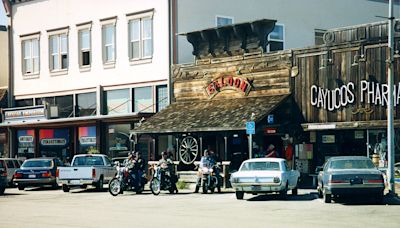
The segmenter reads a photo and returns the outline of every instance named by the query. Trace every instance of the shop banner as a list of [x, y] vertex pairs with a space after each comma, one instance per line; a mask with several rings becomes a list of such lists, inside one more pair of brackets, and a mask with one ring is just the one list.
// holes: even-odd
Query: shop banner
[[69, 140], [69, 130], [67, 129], [42, 129], [40, 130], [39, 131], [39, 138], [41, 146], [65, 146], [68, 144]]
[[92, 145], [92, 146], [96, 145], [96, 126], [90, 126], [88, 127], [79, 127], [78, 132], [78, 136], [80, 145]]

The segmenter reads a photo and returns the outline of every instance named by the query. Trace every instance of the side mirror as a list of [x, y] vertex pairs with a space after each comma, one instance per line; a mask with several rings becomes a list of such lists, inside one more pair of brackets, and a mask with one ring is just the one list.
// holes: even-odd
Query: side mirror
[[323, 171], [323, 167], [319, 166], [317, 168], [316, 166], [315, 173], [319, 173], [319, 172]]

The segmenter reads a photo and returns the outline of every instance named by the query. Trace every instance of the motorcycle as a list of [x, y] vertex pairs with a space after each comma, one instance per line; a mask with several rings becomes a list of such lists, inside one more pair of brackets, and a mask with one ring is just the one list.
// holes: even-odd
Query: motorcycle
[[[121, 166], [117, 161], [116, 166], [117, 173], [116, 175], [109, 183], [109, 191], [111, 195], [116, 196], [119, 194], [123, 194], [124, 191], [128, 191], [129, 190], [134, 191], [138, 194], [142, 193], [144, 189], [144, 187], [147, 182], [147, 181], [146, 177], [142, 175], [143, 176], [138, 177], [138, 174], [135, 174], [135, 177], [132, 177], [130, 173], [128, 168], [125, 166]], [[140, 186], [139, 186], [138, 181], [141, 181]]]
[[151, 191], [154, 195], [158, 195], [161, 191], [162, 190], [168, 190], [171, 194], [174, 193], [175, 187], [174, 188], [175, 183], [173, 181], [171, 177], [171, 174], [168, 168], [168, 165], [164, 164], [161, 164], [161, 166], [156, 166], [152, 169], [154, 169], [154, 174], [152, 179], [150, 183], [150, 187]]
[[[216, 187], [219, 194], [220, 192], [221, 194], [221, 189], [222, 183], [221, 179], [219, 175], [216, 171], [219, 169], [218, 165], [215, 165], [210, 168], [211, 167], [202, 167], [198, 169], [199, 173], [197, 174], [201, 176], [201, 180], [202, 192], [205, 194], [209, 193], [208, 192], [209, 189], [211, 193], [214, 193]], [[196, 185], [196, 193], [200, 187], [199, 185]]]

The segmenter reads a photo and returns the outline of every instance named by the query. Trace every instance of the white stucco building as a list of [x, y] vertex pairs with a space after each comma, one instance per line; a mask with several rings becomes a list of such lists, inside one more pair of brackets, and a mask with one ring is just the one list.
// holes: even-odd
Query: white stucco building
[[[169, 63], [169, 9], [167, 0], [146, 1], [136, 0], [121, 0], [117, 2], [102, 0], [53, 0], [45, 1], [37, 0], [21, 1], [3, 1], [12, 25], [12, 44], [13, 56], [12, 63], [14, 107], [21, 109], [6, 111], [4, 126], [12, 130], [14, 141], [12, 156], [57, 156], [66, 159], [77, 153], [99, 152], [108, 154], [112, 157], [125, 156], [130, 149], [129, 130], [143, 117], [147, 117], [165, 107], [169, 102], [168, 93]], [[146, 142], [141, 146], [148, 147]]]

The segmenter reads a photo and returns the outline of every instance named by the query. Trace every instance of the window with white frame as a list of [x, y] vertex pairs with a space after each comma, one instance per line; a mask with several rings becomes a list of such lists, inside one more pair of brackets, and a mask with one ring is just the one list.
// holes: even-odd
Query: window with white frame
[[90, 23], [89, 26], [82, 27], [78, 28], [78, 32], [79, 58], [79, 65], [81, 68], [84, 67], [89, 67], [91, 64], [91, 34]]
[[275, 24], [275, 26], [272, 32], [270, 33], [268, 38], [269, 42], [268, 50], [270, 51], [274, 51], [283, 50], [284, 48], [284, 42], [285, 38], [284, 25], [280, 24]]
[[103, 59], [104, 63], [111, 63], [115, 61], [115, 44], [116, 46], [115, 39], [115, 35], [116, 37], [115, 30], [115, 25], [113, 24], [105, 24], [107, 25], [103, 25]]
[[57, 34], [49, 36], [50, 44], [49, 48], [50, 54], [50, 70], [53, 71], [65, 70], [68, 69], [68, 34], [66, 33], [60, 33], [62, 34]]
[[34, 74], [38, 74], [39, 72], [39, 40], [38, 38], [34, 38], [32, 39], [27, 39], [22, 41], [22, 54], [23, 58], [22, 67], [23, 74], [27, 75]]
[[218, 27], [228, 25], [230, 25], [234, 23], [233, 18], [234, 17], [220, 16], [216, 16], [216, 26]]
[[129, 21], [128, 25], [129, 29], [129, 56], [130, 60], [135, 60], [151, 58], [153, 54], [153, 10], [148, 12], [139, 14], [135, 14], [127, 15]]

